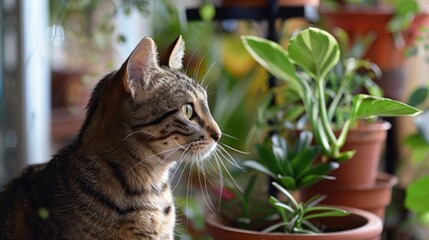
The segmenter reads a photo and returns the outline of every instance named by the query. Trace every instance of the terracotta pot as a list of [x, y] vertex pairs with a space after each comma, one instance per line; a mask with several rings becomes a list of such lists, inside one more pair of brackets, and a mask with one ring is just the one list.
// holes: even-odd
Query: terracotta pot
[[323, 202], [323, 204], [338, 205], [351, 207], [369, 211], [384, 219], [385, 209], [391, 202], [392, 188], [396, 185], [398, 181], [396, 177], [385, 173], [379, 173], [376, 182], [373, 186], [363, 186], [359, 185], [341, 186], [337, 185], [335, 181], [332, 181], [328, 183], [317, 184], [301, 191], [301, 196], [303, 200], [309, 199], [318, 194], [326, 195], [327, 197]]
[[368, 8], [348, 8], [344, 7], [334, 12], [325, 10], [321, 10], [321, 16], [323, 16], [330, 28], [339, 27], [345, 30], [349, 35], [353, 41], [357, 37], [361, 37], [373, 31], [377, 34], [376, 38], [364, 57], [374, 62], [382, 69], [394, 69], [401, 65], [403, 60], [403, 55], [404, 47], [396, 47], [392, 33], [387, 30], [387, 24], [391, 19], [394, 12], [393, 8], [380, 7]]
[[350, 130], [347, 136], [346, 142], [341, 151], [354, 150], [356, 151], [355, 155], [350, 159], [342, 163], [339, 168], [334, 171], [330, 175], [336, 177], [335, 185], [340, 186], [354, 185], [371, 186], [374, 184], [377, 177], [379, 163], [381, 154], [387, 134], [387, 130], [390, 129], [390, 123], [383, 121], [384, 122], [369, 123], [361, 122], [358, 127]]
[[333, 230], [331, 232], [312, 235], [306, 234], [300, 234], [264, 233], [253, 231], [239, 229], [227, 226], [226, 222], [217, 216], [213, 215], [209, 215], [206, 219], [206, 231], [216, 240], [275, 240], [333, 240], [375, 240], [380, 238], [383, 226], [381, 219], [369, 212], [351, 208], [344, 208], [353, 213], [351, 215], [344, 217], [336, 217], [323, 219], [319, 219], [321, 223], [326, 224], [327, 227]]

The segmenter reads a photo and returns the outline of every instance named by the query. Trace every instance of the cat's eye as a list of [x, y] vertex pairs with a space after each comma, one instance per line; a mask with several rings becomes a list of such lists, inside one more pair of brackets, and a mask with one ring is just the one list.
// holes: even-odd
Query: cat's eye
[[191, 118], [193, 115], [193, 106], [190, 104], [184, 104], [183, 106], [182, 104], [181, 110], [183, 114], [184, 114], [186, 118], [191, 119]]

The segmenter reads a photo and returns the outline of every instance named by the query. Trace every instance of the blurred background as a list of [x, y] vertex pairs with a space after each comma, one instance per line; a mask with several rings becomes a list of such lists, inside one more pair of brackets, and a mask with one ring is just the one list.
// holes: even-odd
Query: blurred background
[[[429, 38], [428, 1], [418, 1], [419, 7], [418, 13], [391, 21], [398, 9], [390, 7], [380, 12], [384, 21], [373, 25], [379, 17], [373, 12], [361, 18], [347, 12], [360, 4], [366, 4], [375, 10], [375, 4], [387, 5], [396, 1], [346, 1], [265, 0], [261, 1], [178, 0], [1, 0], [0, 8], [0, 186], [19, 174], [26, 165], [47, 162], [57, 150], [72, 140], [78, 131], [85, 115], [85, 106], [93, 87], [103, 76], [119, 67], [142, 37], [149, 36], [154, 38], [160, 49], [164, 49], [181, 33], [186, 43], [185, 69], [189, 75], [208, 87], [211, 111], [225, 134], [221, 142], [237, 150], [254, 153], [253, 144], [257, 141], [254, 133], [258, 107], [268, 88], [276, 81], [248, 55], [240, 39], [240, 35], [254, 35], [268, 38], [287, 46], [288, 39], [297, 31], [309, 26], [314, 26], [334, 32], [334, 27], [340, 27], [349, 32], [350, 43], [349, 50], [354, 54], [374, 61], [382, 70], [383, 76], [379, 83], [385, 92], [385, 96], [407, 102], [411, 93], [421, 86], [429, 86]], [[411, 137], [418, 132], [413, 118], [393, 119], [394, 127], [391, 131], [386, 148], [385, 160], [380, 168], [399, 177], [398, 191], [394, 194], [392, 206], [386, 217], [386, 239], [393, 239], [394, 231], [399, 231], [402, 239], [429, 239], [425, 229], [429, 219], [418, 218], [403, 207], [403, 189], [412, 181], [417, 169], [428, 168], [427, 163], [429, 147], [427, 143], [416, 144]], [[182, 222], [178, 239], [210, 239], [204, 232], [204, 211], [201, 206], [206, 201], [201, 196], [199, 183], [192, 181], [193, 169], [181, 169], [175, 176], [179, 182], [176, 192], [179, 215]], [[226, 148], [238, 163], [243, 159], [252, 157]], [[240, 182], [241, 171], [229, 163], [230, 173]], [[388, 38], [379, 33], [387, 31]], [[429, 125], [427, 117], [422, 124]], [[356, 19], [358, 28], [353, 25]]]

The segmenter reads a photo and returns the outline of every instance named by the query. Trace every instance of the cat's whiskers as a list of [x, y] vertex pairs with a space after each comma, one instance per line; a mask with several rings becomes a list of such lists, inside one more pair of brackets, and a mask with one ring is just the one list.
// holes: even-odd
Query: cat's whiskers
[[[142, 132], [142, 129], [135, 131], [128, 134], [122, 139], [122, 143], [123, 142], [128, 138], [134, 135]], [[150, 137], [146, 139], [144, 140], [147, 141], [151, 139], [151, 137]]]
[[195, 74], [194, 72], [194, 77], [192, 78], [197, 79], [198, 79], [199, 72], [202, 62], [204, 61], [210, 51], [211, 52], [213, 50], [214, 46], [213, 46], [209, 48], [206, 52], [200, 60], [199, 58], [198, 65], [197, 63]]
[[206, 179], [207, 179], [205, 176], [204, 171], [201, 171], [201, 174], [203, 174], [204, 190], [203, 188], [203, 184], [201, 180], [200, 171], [197, 172], [200, 187], [201, 191], [204, 201], [211, 212], [215, 213], [215, 208], [209, 196], [209, 194]]
[[[194, 161], [191, 161], [190, 171], [188, 173], [188, 179], [186, 187], [186, 206], [185, 211], [187, 212], [189, 208], [189, 200], [188, 202], [189, 196], [189, 188], [190, 186], [191, 196], [192, 194], [192, 172], [191, 170], [194, 164]], [[189, 224], [189, 219], [187, 219], [187, 224]]]
[[179, 150], [184, 150], [181, 156], [183, 156], [183, 153], [187, 151], [190, 146], [192, 146], [192, 142], [187, 144], [182, 145], [178, 144], [173, 138], [174, 142], [179, 146], [172, 149], [173, 150], [174, 150], [165, 157], [160, 161], [152, 172], [150, 176], [152, 179], [153, 175], [158, 171], [156, 171], [168, 158]]
[[[186, 149], [182, 154], [182, 155], [179, 161], [179, 165], [177, 167], [175, 171], [172, 175], [170, 181], [170, 186], [172, 181], [175, 175], [179, 169], [181, 164], [187, 161], [183, 161], [183, 159], [190, 155], [190, 152], [186, 152]], [[183, 167], [183, 168], [179, 177], [179, 178], [176, 183], [172, 190], [174, 193], [174, 191], [178, 186], [181, 180], [186, 169], [186, 167]]]
[[169, 152], [171, 151], [174, 152], [180, 149], [180, 147], [176, 147], [174, 148], [165, 150], [150, 156], [143, 159], [134, 165], [129, 169], [128, 173], [130, 173], [133, 169], [141, 164], [142, 164], [146, 161], [150, 159]]
[[[224, 170], [225, 168], [225, 171], [230, 179], [240, 192], [243, 192], [242, 188], [239, 185], [234, 179], [233, 177], [226, 166], [223, 161], [220, 160], [219, 162], [221, 165]], [[217, 150], [221, 148], [218, 148], [216, 149], [217, 153], [218, 153], [222, 156], [221, 152]]]
[[199, 48], [196, 48], [193, 52], [187, 64], [185, 71], [185, 73], [188, 73], [189, 68], [190, 64], [192, 61], [196, 52], [197, 52]]
[[219, 195], [218, 200], [219, 198], [218, 207], [218, 211], [220, 211], [220, 209], [222, 198], [222, 193], [224, 186], [224, 177], [222, 169], [220, 164], [219, 161], [221, 161], [220, 157], [217, 152], [216, 150], [214, 153], [214, 157], [217, 168], [218, 174], [219, 172], [219, 185], [220, 183]]
[[205, 89], [208, 89], [210, 82], [208, 82], [206, 86], [204, 86], [204, 82], [207, 78], [211, 72], [217, 64], [219, 62], [215, 61], [210, 65], [210, 66], [206, 73], [204, 75], [200, 83]]
[[224, 132], [222, 132], [222, 136], [223, 136], [236, 140], [240, 140], [240, 139], [236, 137], [231, 135]]
[[219, 149], [218, 153], [226, 159], [230, 164], [239, 169], [243, 171], [245, 170], [234, 160], [234, 159], [229, 152], [224, 149], [221, 145], [219, 145]]

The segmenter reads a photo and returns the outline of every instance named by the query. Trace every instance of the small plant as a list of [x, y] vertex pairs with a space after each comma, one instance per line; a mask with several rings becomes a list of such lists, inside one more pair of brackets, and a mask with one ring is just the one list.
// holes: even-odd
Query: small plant
[[316, 159], [319, 155], [320, 151], [319, 147], [311, 146], [312, 142], [312, 132], [304, 131], [300, 133], [298, 138], [294, 145], [289, 145], [285, 138], [275, 134], [267, 141], [263, 144], [256, 145], [256, 147], [259, 157], [258, 161], [251, 160], [244, 162], [244, 166], [258, 171], [267, 175], [287, 189], [293, 191], [307, 187], [321, 180], [331, 178], [326, 175], [340, 166], [335, 162], [330, 162], [324, 163], [320, 162], [316, 163]]
[[325, 217], [335, 217], [346, 216], [350, 214], [349, 212], [335, 207], [325, 206], [321, 206], [317, 205], [325, 198], [322, 196], [316, 196], [304, 203], [300, 203], [285, 189], [280, 184], [273, 182], [273, 186], [288, 199], [284, 203], [272, 195], [268, 202], [275, 207], [282, 221], [271, 226], [263, 230], [263, 232], [272, 232], [280, 228], [286, 233], [298, 233], [309, 234], [320, 233], [321, 230], [309, 220]]
[[227, 186], [221, 190], [220, 214], [235, 227], [242, 229], [255, 230], [261, 230], [261, 226], [268, 221], [278, 220], [275, 215], [275, 209], [271, 208], [267, 202], [265, 196], [263, 197], [255, 191], [256, 182], [258, 176], [254, 174], [250, 178], [246, 186], [242, 192], [233, 186]]
[[[325, 31], [311, 27], [301, 32], [290, 40], [287, 51], [276, 43], [265, 39], [252, 36], [242, 36], [246, 48], [255, 60], [276, 77], [284, 82], [297, 97], [302, 104], [306, 122], [305, 127], [311, 130], [317, 143], [321, 146], [323, 153], [329, 160], [342, 161], [350, 158], [354, 155], [354, 151], [341, 152], [341, 148], [344, 144], [349, 131], [361, 119], [373, 119], [380, 116], [416, 115], [422, 111], [403, 103], [391, 99], [363, 94], [348, 96], [342, 91], [332, 91], [332, 85], [341, 86], [341, 82], [330, 81], [329, 75], [340, 59], [340, 52], [338, 43], [332, 35]], [[336, 128], [338, 120], [342, 120], [341, 129]], [[348, 107], [339, 109], [339, 102]], [[341, 110], [341, 115], [333, 114], [339, 110]], [[344, 77], [349, 76], [345, 73]]]

